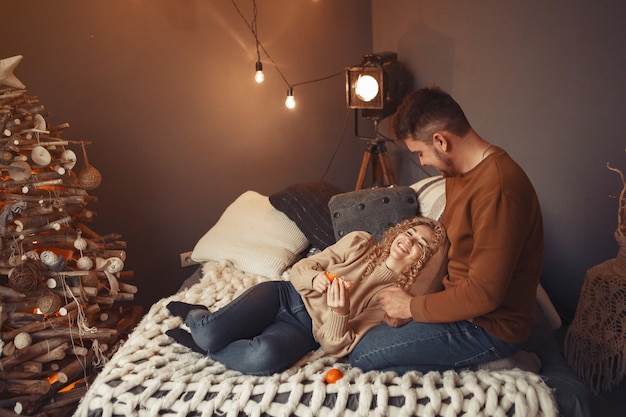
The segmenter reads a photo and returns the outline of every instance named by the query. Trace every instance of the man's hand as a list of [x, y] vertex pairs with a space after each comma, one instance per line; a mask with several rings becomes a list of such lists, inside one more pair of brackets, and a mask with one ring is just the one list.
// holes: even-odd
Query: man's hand
[[411, 294], [398, 287], [391, 287], [379, 292], [378, 298], [382, 308], [389, 317], [401, 319], [411, 319], [412, 317], [410, 309]]

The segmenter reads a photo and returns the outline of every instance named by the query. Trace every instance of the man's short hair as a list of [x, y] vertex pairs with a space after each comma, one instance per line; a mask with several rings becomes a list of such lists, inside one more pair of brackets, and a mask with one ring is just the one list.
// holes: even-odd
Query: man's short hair
[[433, 134], [438, 131], [447, 131], [459, 136], [464, 136], [471, 128], [466, 116], [458, 103], [447, 93], [437, 87], [418, 89], [407, 95], [395, 114], [392, 124], [393, 131], [397, 139], [402, 140], [410, 138], [429, 142]]

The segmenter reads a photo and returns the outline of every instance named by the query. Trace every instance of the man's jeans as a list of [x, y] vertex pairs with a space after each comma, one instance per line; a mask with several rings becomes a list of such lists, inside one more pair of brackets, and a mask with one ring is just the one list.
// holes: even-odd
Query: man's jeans
[[485, 330], [469, 321], [439, 324], [411, 322], [399, 327], [393, 327], [383, 324], [372, 329], [360, 340], [350, 355], [350, 364], [365, 371], [374, 370], [394, 371], [400, 374], [413, 370], [424, 372], [467, 369], [477, 365], [510, 356], [518, 350], [518, 346], [506, 343], [492, 336]]
[[291, 283], [286, 281], [269, 281], [255, 285], [224, 307], [213, 313], [200, 309], [191, 310], [184, 323], [190, 328], [193, 339], [197, 345], [208, 352], [209, 357], [224, 364], [229, 368], [246, 374], [267, 375], [282, 371], [290, 366], [309, 352], [319, 347], [312, 335], [312, 322], [300, 296]]

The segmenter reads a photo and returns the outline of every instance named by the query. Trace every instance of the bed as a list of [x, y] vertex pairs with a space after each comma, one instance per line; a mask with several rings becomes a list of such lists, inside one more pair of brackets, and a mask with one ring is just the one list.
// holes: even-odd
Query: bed
[[[536, 353], [543, 363], [539, 374], [518, 368], [456, 372], [409, 372], [401, 376], [391, 372], [364, 372], [350, 366], [347, 360], [330, 357], [320, 350], [312, 352], [286, 371], [267, 377], [242, 375], [173, 341], [164, 332], [182, 325], [181, 319], [171, 315], [165, 306], [173, 300], [206, 305], [213, 311], [225, 305], [248, 287], [269, 279], [289, 279], [290, 266], [301, 257], [317, 252], [351, 230], [366, 230], [376, 236], [390, 224], [417, 213], [438, 219], [445, 204], [444, 181], [439, 177], [431, 177], [410, 186], [363, 190], [345, 193], [333, 185], [323, 182], [296, 184], [269, 196], [247, 190], [227, 208], [218, 221], [195, 245], [192, 258], [201, 265], [182, 285], [178, 292], [155, 303], [119, 349], [101, 370], [77, 408], [75, 417], [152, 416], [445, 416], [552, 416], [587, 417], [591, 415], [588, 391], [566, 364], [553, 333], [560, 323], [545, 292], [538, 291], [537, 306], [538, 320], [526, 350]], [[339, 368], [344, 376], [333, 384], [327, 384], [323, 378], [330, 368]]]

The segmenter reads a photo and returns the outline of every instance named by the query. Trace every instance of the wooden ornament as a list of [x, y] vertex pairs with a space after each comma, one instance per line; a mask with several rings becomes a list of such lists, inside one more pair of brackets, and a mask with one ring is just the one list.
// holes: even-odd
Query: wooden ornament
[[37, 114], [33, 117], [34, 125], [34, 129], [38, 131], [46, 131], [46, 122], [44, 118], [41, 114]]
[[4, 85], [15, 88], [24, 90], [25, 86], [13, 73], [18, 64], [20, 63], [23, 57], [22, 55], [17, 55], [12, 57], [0, 60], [0, 85]]
[[26, 332], [22, 332], [18, 334], [17, 334], [14, 339], [14, 344], [17, 349], [22, 349], [27, 347], [31, 345], [32, 343], [32, 338], [30, 334]]
[[48, 166], [52, 160], [50, 153], [47, 149], [42, 146], [35, 146], [31, 151], [31, 158], [33, 162], [37, 165], [42, 166]]
[[16, 161], [12, 162], [8, 168], [8, 172], [11, 178], [16, 181], [23, 181], [28, 179], [31, 175], [31, 167], [27, 162], [23, 161]]
[[96, 267], [94, 268], [98, 271], [105, 271], [103, 270], [107, 267], [108, 263], [106, 259], [101, 257], [96, 257], [95, 264]]
[[74, 151], [70, 150], [64, 150], [61, 155], [61, 160], [64, 162], [61, 164], [63, 168], [67, 170], [71, 170], [76, 165], [77, 157]]
[[52, 314], [58, 311], [63, 305], [60, 297], [56, 294], [52, 292], [46, 292], [42, 294], [37, 303], [39, 310], [44, 314]]

